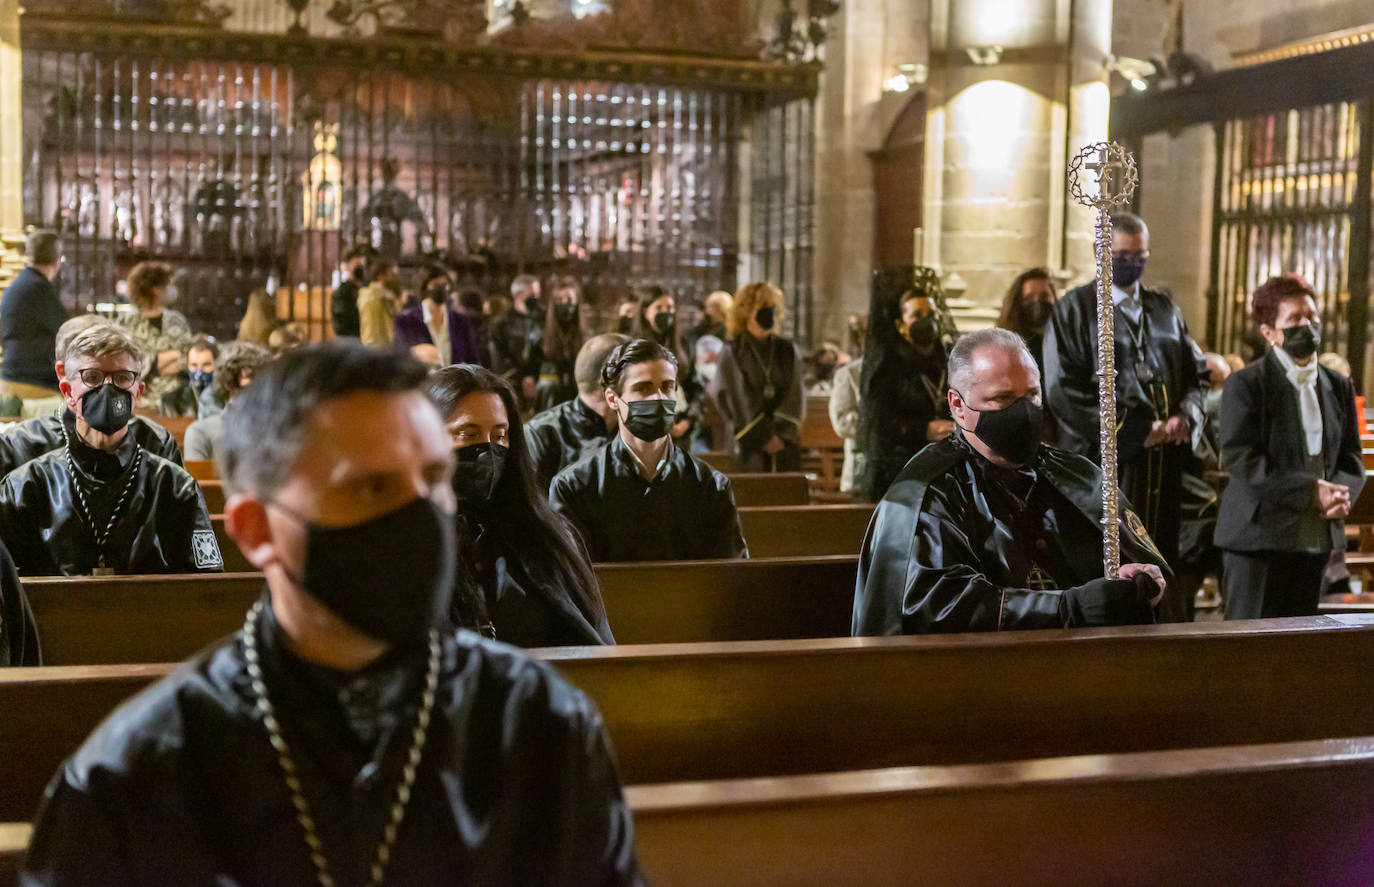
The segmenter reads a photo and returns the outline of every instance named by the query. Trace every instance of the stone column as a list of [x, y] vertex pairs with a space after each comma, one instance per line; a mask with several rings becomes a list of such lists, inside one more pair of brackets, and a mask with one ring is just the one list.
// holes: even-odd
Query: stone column
[[1024, 268], [1043, 264], [1077, 282], [1092, 276], [1092, 216], [1066, 198], [1065, 171], [1068, 157], [1086, 143], [1106, 138], [1108, 97], [1106, 59], [1110, 51], [1112, 0], [932, 0], [930, 32], [930, 73], [925, 184], [925, 260], [967, 287], [965, 297], [955, 301], [962, 330], [991, 325], [1009, 281]]
[[22, 70], [19, 36], [19, 0], [0, 0], [0, 286], [7, 285], [24, 265], [22, 251], [24, 240], [23, 199], [23, 151], [21, 82]]

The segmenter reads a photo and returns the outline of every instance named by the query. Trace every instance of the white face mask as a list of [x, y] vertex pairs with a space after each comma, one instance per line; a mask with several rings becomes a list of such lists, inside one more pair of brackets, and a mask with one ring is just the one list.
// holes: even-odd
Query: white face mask
[[163, 304], [170, 306], [178, 304], [180, 296], [178, 287], [174, 284], [170, 284], [164, 289], [163, 300]]
[[698, 364], [697, 369], [698, 374], [704, 381], [709, 382], [713, 381], [717, 374], [718, 368], [718, 363], [711, 363], [707, 364]]

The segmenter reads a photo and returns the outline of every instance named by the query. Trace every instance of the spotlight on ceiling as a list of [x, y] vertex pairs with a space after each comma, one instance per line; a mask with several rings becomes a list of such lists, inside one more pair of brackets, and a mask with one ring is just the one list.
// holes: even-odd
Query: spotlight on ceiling
[[999, 64], [1004, 51], [1001, 45], [990, 45], [988, 46], [974, 46], [966, 47], [965, 51], [971, 63], [980, 66], [989, 66]]

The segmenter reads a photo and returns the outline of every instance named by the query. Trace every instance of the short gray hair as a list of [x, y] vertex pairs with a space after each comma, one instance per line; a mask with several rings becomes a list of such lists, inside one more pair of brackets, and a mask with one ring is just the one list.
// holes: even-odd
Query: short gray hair
[[965, 396], [971, 377], [973, 356], [977, 350], [985, 348], [1002, 348], [1019, 352], [1027, 364], [1036, 369], [1036, 378], [1039, 379], [1039, 371], [1034, 359], [1021, 336], [1009, 330], [994, 327], [967, 333], [957, 341], [950, 352], [947, 375], [949, 385]]
[[65, 354], [68, 346], [74, 337], [80, 333], [94, 326], [102, 324], [112, 324], [107, 318], [91, 313], [77, 315], [65, 321], [59, 326], [55, 338], [55, 354], [58, 359], [65, 359]]
[[514, 278], [510, 287], [510, 292], [512, 296], [518, 295], [539, 282], [538, 278], [532, 275], [527, 274], [523, 274]]
[[61, 356], [69, 374], [74, 361], [81, 357], [103, 358], [109, 356], [123, 354], [130, 356], [137, 365], [142, 366], [144, 355], [132, 337], [123, 328], [111, 323], [96, 323], [81, 331], [71, 338]]

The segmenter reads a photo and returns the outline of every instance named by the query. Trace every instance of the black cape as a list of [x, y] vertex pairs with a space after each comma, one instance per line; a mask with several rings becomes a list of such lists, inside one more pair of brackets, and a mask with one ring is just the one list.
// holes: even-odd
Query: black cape
[[[51, 451], [62, 449], [65, 445], [63, 426], [70, 411], [24, 420], [0, 433], [0, 477]], [[131, 424], [131, 436], [146, 450], [179, 466], [183, 465], [183, 456], [173, 436], [164, 427], [141, 416], [136, 416]]]
[[0, 542], [0, 666], [36, 666], [42, 664], [35, 621], [12, 559], [4, 545]]
[[[235, 885], [253, 887], [316, 883], [315, 871], [273, 748], [254, 711], [240, 633], [204, 652], [115, 711], [62, 767], [47, 790], [25, 865], [25, 885]], [[597, 708], [547, 666], [503, 645], [463, 632], [443, 636], [437, 700], [414, 787], [385, 878], [388, 884], [632, 885], [642, 883], [633, 849], [632, 823]], [[408, 753], [425, 665], [423, 649], [392, 653], [357, 674], [345, 674], [305, 663], [288, 652], [267, 604], [258, 637], [265, 683], [279, 716], [335, 882], [364, 884]]]
[[[1123, 424], [1118, 432], [1118, 456], [1123, 466], [1138, 457], [1152, 420], [1151, 393], [1136, 372], [1138, 362], [1148, 365], [1155, 378], [1148, 384], [1162, 383], [1161, 420], [1180, 414], [1187, 418], [1196, 436], [1205, 422], [1204, 403], [1208, 374], [1203, 354], [1189, 334], [1184, 320], [1168, 294], [1141, 287], [1142, 319], [1146, 327], [1143, 354], [1138, 354], [1130, 326], [1119, 307], [1115, 313], [1114, 329], [1118, 421]], [[1096, 283], [1070, 290], [1057, 304], [1045, 331], [1043, 388], [1049, 407], [1060, 424], [1060, 441], [1064, 448], [1097, 462], [1100, 415], [1097, 376], [1097, 330]]]
[[[223, 571], [222, 557], [198, 484], [183, 468], [145, 450], [129, 495], [103, 549], [106, 565], [121, 574], [155, 574]], [[100, 560], [95, 534], [78, 507], [77, 496], [64, 447], [31, 461], [0, 479], [0, 533], [22, 575], [90, 575]], [[140, 444], [128, 433], [113, 454], [90, 449], [75, 433], [68, 413], [73, 452], [94, 518], [103, 530], [128, 479], [127, 473]]]
[[594, 563], [613, 562], [745, 558], [748, 554], [728, 478], [670, 442], [666, 465], [652, 481], [644, 481], [634, 457], [619, 436], [593, 457], [560, 473], [550, 486], [551, 505], [572, 523], [584, 541]]
[[[572, 592], [551, 576], [531, 576], [531, 560], [517, 551], [503, 551], [494, 534], [486, 531], [478, 520], [460, 516], [458, 520], [460, 563], [456, 601], [469, 601], [471, 613], [455, 614], [459, 625], [483, 632], [505, 643], [524, 648], [614, 644], [614, 638], [605, 616], [593, 624], [576, 605]], [[473, 595], [480, 595], [480, 601], [471, 600]]]
[[854, 449], [863, 454], [862, 465], [854, 481], [856, 491], [865, 501], [878, 502], [909, 460], [929, 443], [928, 428], [931, 421], [950, 418], [947, 395], [948, 387], [945, 374], [946, 352], [942, 343], [938, 343], [929, 355], [921, 355], [903, 339], [881, 346], [877, 356], [866, 356], [860, 385], [859, 422]]
[[355, 280], [349, 278], [342, 281], [331, 295], [331, 321], [335, 336], [339, 338], [350, 337], [357, 338], [360, 334], [360, 314], [358, 306], [359, 287]]
[[[982, 468], [985, 464], [957, 431], [955, 436], [927, 445], [902, 471], [875, 512], [867, 532], [860, 558], [852, 625], [854, 636], [1067, 627], [1058, 590], [1041, 591], [1009, 584], [1025, 571], [1025, 558], [1012, 527], [1003, 516], [991, 513]], [[1067, 504], [1059, 526], [1061, 549], [1081, 554], [1082, 563], [1074, 563], [1072, 582], [1058, 576], [1065, 588], [1102, 576], [1100, 531], [1102, 478], [1099, 469], [1087, 460], [1043, 444], [1032, 465], [1040, 482], [1048, 484]], [[1168, 568], [1124, 498], [1119, 502], [1121, 563], [1157, 564], [1169, 580]]]
[[489, 328], [489, 345], [492, 370], [507, 379], [517, 381], [522, 377], [539, 375], [543, 360], [542, 349], [542, 326], [535, 317], [517, 312], [512, 309], [493, 321]]
[[541, 489], [547, 491], [555, 475], [564, 469], [594, 455], [617, 433], [615, 429], [607, 430], [604, 419], [590, 408], [578, 396], [573, 399], [536, 415], [524, 427], [525, 438]]

